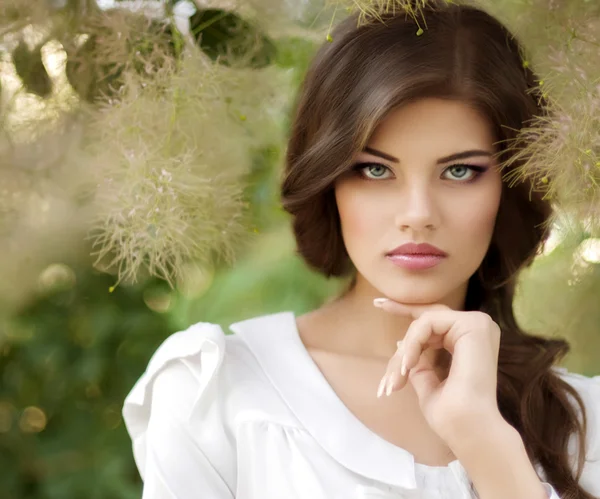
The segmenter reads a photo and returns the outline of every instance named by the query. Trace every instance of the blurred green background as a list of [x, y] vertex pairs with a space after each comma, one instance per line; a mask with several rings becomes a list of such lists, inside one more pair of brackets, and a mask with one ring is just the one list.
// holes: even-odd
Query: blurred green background
[[[296, 255], [288, 218], [279, 205], [279, 182], [286, 135], [294, 95], [315, 49], [324, 39], [335, 11], [318, 2], [252, 2], [254, 21], [261, 17], [265, 25], [245, 23], [243, 9], [202, 8], [177, 1], [160, 5], [179, 9], [178, 21], [160, 29], [169, 51], [176, 58], [187, 35], [215, 65], [219, 54], [229, 54], [251, 73], [273, 68], [286, 76], [287, 87], [278, 89], [288, 97], [280, 100], [270, 94], [261, 96], [260, 105], [276, 109], [272, 135], [261, 136], [244, 149], [249, 164], [240, 176], [244, 222], [237, 240], [228, 243], [234, 258], [197, 264], [192, 259], [180, 269], [184, 277], [173, 286], [150, 271], [116, 286], [117, 270], [95, 264], [89, 243], [37, 231], [26, 225], [27, 239], [17, 239], [23, 247], [11, 248], [14, 211], [0, 204], [2, 227], [0, 345], [0, 498], [5, 499], [113, 499], [141, 497], [141, 485], [121, 415], [122, 401], [145, 368], [152, 353], [168, 335], [201, 320], [220, 324], [225, 330], [233, 321], [289, 309], [299, 314], [312, 309], [342, 288], [343, 282], [325, 279], [310, 270]], [[60, 39], [62, 34], [94, 29], [86, 17], [95, 6], [106, 11], [122, 9], [142, 15], [127, 2], [96, 4], [89, 1], [37, 2], [38, 11], [18, 0], [3, 7], [0, 30], [3, 148], [0, 152], [0, 169], [32, 166], [14, 153], [18, 144], [13, 124], [20, 118], [48, 111], [44, 106], [68, 88], [68, 97], [100, 107], [100, 87], [111, 92], [128, 71], [140, 72], [140, 65], [119, 66], [102, 47], [102, 37], [93, 44], [79, 44], [80, 51], [61, 65], [66, 80], [51, 71], [42, 48], [49, 40]], [[516, 306], [520, 323], [534, 333], [569, 338], [573, 350], [563, 365], [587, 375], [600, 374], [600, 246], [596, 230], [580, 220], [558, 223], [547, 249], [522, 276]], [[238, 37], [241, 29], [263, 38], [259, 50], [249, 55]], [[141, 38], [127, 50], [152, 52]], [[248, 128], [238, 133], [256, 132], [257, 124], [244, 115]], [[506, 2], [516, 16], [525, 3]], [[30, 149], [41, 140], [35, 135], [25, 142]], [[54, 16], [51, 30], [43, 13]], [[41, 151], [47, 156], [50, 146], [43, 142]], [[31, 177], [38, 179], [44, 174], [35, 169]], [[14, 194], [5, 183], [3, 195]]]

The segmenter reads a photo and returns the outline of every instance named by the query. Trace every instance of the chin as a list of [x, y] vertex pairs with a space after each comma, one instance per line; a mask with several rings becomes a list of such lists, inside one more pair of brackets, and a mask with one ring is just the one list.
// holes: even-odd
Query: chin
[[442, 302], [452, 291], [452, 289], [442, 285], [438, 282], [413, 282], [394, 279], [391, 280], [387, 279], [387, 282], [374, 286], [382, 295], [394, 301], [407, 304], [424, 305]]
[[412, 296], [385, 295], [390, 299], [397, 302], [407, 305], [429, 305], [442, 302], [443, 297], [438, 295], [426, 296], [418, 296], [410, 295]]
[[435, 292], [429, 292], [423, 291], [421, 292], [409, 289], [403, 290], [396, 287], [392, 290], [387, 287], [385, 288], [379, 288], [383, 295], [391, 300], [406, 304], [423, 305], [441, 302], [445, 295], [440, 294], [439, 291]]

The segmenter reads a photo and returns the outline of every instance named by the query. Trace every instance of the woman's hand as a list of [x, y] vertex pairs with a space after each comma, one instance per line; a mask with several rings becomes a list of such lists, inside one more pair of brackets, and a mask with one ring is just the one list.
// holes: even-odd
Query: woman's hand
[[[389, 313], [412, 316], [414, 320], [409, 327], [403, 341], [398, 343], [398, 350], [390, 360], [378, 392], [378, 397], [385, 391], [388, 395], [403, 388], [407, 382], [411, 383], [418, 397], [422, 413], [433, 430], [449, 443], [448, 439], [457, 437], [457, 433], [469, 435], [492, 423], [502, 420], [497, 405], [497, 370], [500, 339], [500, 328], [487, 314], [475, 311], [455, 311], [444, 305], [421, 306], [405, 305], [386, 299], [378, 299], [374, 303]], [[453, 358], [446, 379], [440, 379], [433, 364], [433, 356], [422, 355], [427, 348], [447, 350]], [[406, 374], [402, 368], [404, 362]]]

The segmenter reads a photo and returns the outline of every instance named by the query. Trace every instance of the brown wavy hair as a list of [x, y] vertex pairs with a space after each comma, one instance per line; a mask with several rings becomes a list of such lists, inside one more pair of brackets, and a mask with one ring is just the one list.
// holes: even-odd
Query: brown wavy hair
[[[475, 107], [490, 121], [500, 146], [498, 156], [501, 166], [519, 143], [518, 131], [534, 117], [549, 113], [536, 76], [524, 61], [522, 46], [502, 23], [481, 9], [440, 0], [428, 2], [422, 9], [422, 20], [405, 12], [379, 12], [377, 18], [351, 15], [339, 24], [332, 34], [332, 41], [323, 45], [314, 57], [298, 94], [286, 156], [286, 169], [282, 184], [282, 205], [292, 216], [298, 252], [310, 266], [327, 276], [355, 276], [355, 270], [345, 249], [333, 189], [334, 181], [349, 169], [356, 154], [363, 150], [376, 127], [391, 110], [416, 99], [431, 97], [459, 100]], [[479, 269], [469, 280], [465, 309], [486, 311], [502, 329], [499, 359], [497, 399], [502, 416], [521, 434], [530, 459], [542, 466], [547, 479], [564, 499], [595, 499], [578, 485], [585, 458], [587, 421], [584, 404], [577, 392], [552, 369], [571, 349], [565, 340], [545, 338], [526, 333], [518, 325], [513, 312], [513, 301], [518, 271], [530, 265], [549, 233], [551, 207], [540, 192], [525, 180], [511, 187], [504, 181], [499, 210], [491, 243]], [[568, 440], [575, 433], [579, 443], [577, 473], [572, 469], [568, 452]], [[572, 406], [568, 396], [573, 397], [579, 407]]]

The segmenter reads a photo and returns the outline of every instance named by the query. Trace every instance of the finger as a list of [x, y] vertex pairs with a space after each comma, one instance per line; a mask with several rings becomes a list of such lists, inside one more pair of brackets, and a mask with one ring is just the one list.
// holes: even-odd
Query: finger
[[[444, 339], [443, 334], [445, 331], [442, 323], [437, 329], [432, 327], [434, 318], [442, 313], [447, 314], [447, 311], [427, 314], [428, 321], [421, 319], [412, 322], [407, 331], [404, 341], [399, 341], [397, 350], [390, 360], [387, 367], [385, 375], [380, 384], [378, 391], [378, 396], [385, 392], [388, 396], [392, 392], [401, 390], [406, 386], [411, 368], [417, 365], [425, 349], [429, 347], [435, 349], [439, 349], [444, 348]], [[446, 317], [446, 323], [451, 325], [455, 314], [452, 310], [452, 316]], [[405, 360], [408, 351], [413, 352], [410, 360]], [[433, 370], [433, 365], [429, 367]]]
[[398, 347], [397, 351], [388, 364], [387, 375], [386, 373], [387, 379], [385, 387], [385, 393], [389, 396], [392, 392], [401, 390], [407, 384], [407, 376], [402, 374], [401, 369], [402, 361], [404, 354], [403, 340], [397, 342]]
[[397, 350], [387, 364], [386, 371], [380, 382], [377, 393], [378, 399], [383, 393], [389, 394], [389, 391], [399, 386], [398, 385], [398, 375], [400, 368], [403, 353], [402, 346], [402, 341], [397, 341]]
[[419, 383], [419, 387], [420, 392], [423, 396], [436, 388], [439, 384], [441, 380], [436, 370], [436, 365], [435, 356], [431, 355], [431, 350], [428, 352], [423, 352], [416, 366], [409, 371], [405, 376], [395, 370], [390, 382], [391, 388], [388, 389], [389, 393], [402, 390], [410, 381], [414, 387], [414, 383]]
[[427, 402], [431, 395], [440, 385], [442, 383], [434, 369], [426, 369], [421, 370], [412, 370], [407, 377], [416, 393], [419, 401]]
[[404, 366], [407, 372], [415, 366], [416, 366], [424, 350], [428, 347], [436, 349], [445, 348], [451, 353], [453, 353], [452, 343], [454, 338], [447, 338], [448, 333], [452, 330], [457, 318], [457, 312], [451, 310], [445, 311], [428, 312], [412, 322], [408, 329], [404, 339]]
[[[417, 396], [420, 403], [425, 403], [431, 395], [440, 385], [442, 381], [439, 377], [436, 369], [434, 357], [427, 359], [426, 348], [439, 349], [444, 348], [444, 341], [447, 328], [455, 322], [449, 317], [445, 311], [435, 313], [431, 312], [414, 321], [407, 332], [405, 338], [405, 344], [404, 367], [402, 371], [406, 370], [405, 383], [410, 382]], [[446, 314], [445, 321], [440, 320], [441, 314]]]
[[394, 371], [400, 371], [401, 364], [404, 353], [404, 342], [401, 340], [397, 342], [397, 349], [393, 356], [389, 360], [386, 371], [386, 375]]
[[[398, 349], [396, 353], [389, 362], [386, 373], [379, 388], [379, 397], [383, 393], [390, 394], [393, 392], [402, 390], [407, 385], [409, 378], [410, 370], [403, 370], [402, 367], [404, 355], [404, 341], [398, 341]], [[434, 365], [433, 356], [431, 359], [427, 357], [427, 353], [423, 352], [419, 359], [416, 367], [421, 371], [434, 371]], [[442, 349], [442, 338], [438, 336], [432, 336], [426, 346], [436, 349]]]

